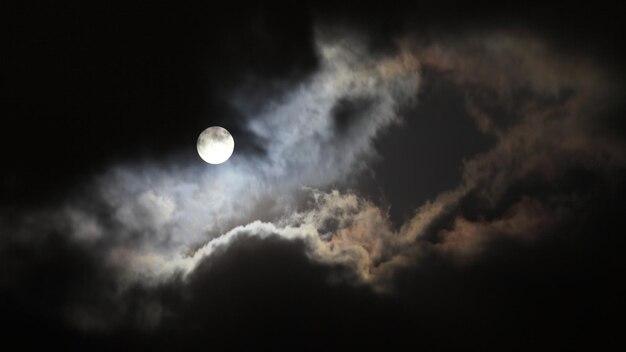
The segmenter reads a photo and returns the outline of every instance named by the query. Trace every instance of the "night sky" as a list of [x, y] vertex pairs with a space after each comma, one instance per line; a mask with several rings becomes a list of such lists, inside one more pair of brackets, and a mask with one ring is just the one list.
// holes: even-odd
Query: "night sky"
[[[526, 2], [500, 7], [477, 3], [427, 2], [366, 4], [285, 2], [236, 3], [139, 1], [117, 6], [107, 3], [59, 1], [44, 5], [24, 2], [2, 5], [8, 31], [3, 31], [0, 161], [0, 344], [23, 350], [188, 350], [445, 350], [474, 349], [507, 351], [601, 349], [624, 344], [624, 201], [626, 197], [626, 134], [624, 89], [623, 14], [609, 2], [557, 4]], [[205, 164], [196, 151], [197, 136], [210, 125], [226, 127], [236, 141], [232, 158], [220, 165]]]

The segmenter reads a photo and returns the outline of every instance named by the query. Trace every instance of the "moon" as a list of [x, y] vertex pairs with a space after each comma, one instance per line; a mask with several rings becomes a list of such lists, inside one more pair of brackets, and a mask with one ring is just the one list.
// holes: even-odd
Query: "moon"
[[199, 136], [197, 142], [197, 150], [200, 157], [206, 162], [210, 164], [220, 164], [228, 160], [234, 151], [234, 140], [229, 131], [222, 127], [217, 126], [213, 126], [204, 130]]

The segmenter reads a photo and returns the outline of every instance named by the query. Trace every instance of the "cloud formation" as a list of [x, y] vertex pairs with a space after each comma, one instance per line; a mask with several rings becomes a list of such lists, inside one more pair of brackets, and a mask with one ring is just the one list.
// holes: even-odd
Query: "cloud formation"
[[[71, 236], [103, 251], [108, 263], [126, 269], [129, 279], [164, 279], [180, 270], [191, 271], [188, 263], [195, 262], [185, 255], [213, 239], [207, 246], [222, 242], [229, 238], [233, 227], [259, 218], [276, 219], [295, 210], [302, 195], [307, 193], [302, 187], [324, 187], [344, 180], [364, 167], [364, 162], [376, 154], [371, 141], [381, 129], [400, 121], [397, 110], [415, 99], [419, 83], [417, 61], [408, 52], [393, 56], [372, 57], [356, 34], [341, 36], [320, 34], [317, 46], [320, 63], [319, 71], [275, 101], [269, 101], [258, 110], [235, 97], [231, 103], [249, 116], [245, 128], [257, 139], [263, 141], [264, 156], [236, 153], [229, 162], [217, 168], [208, 168], [200, 163], [185, 165], [121, 165], [100, 176], [86, 194], [80, 194], [57, 210], [44, 209], [40, 214], [27, 214], [25, 222], [61, 228]], [[38, 231], [23, 225], [24, 232]], [[341, 133], [337, 133], [339, 124], [344, 124]], [[361, 109], [360, 104], [366, 104], [367, 109]]]
[[[489, 35], [448, 35], [426, 39], [410, 34], [397, 39], [393, 52], [374, 53], [359, 34], [319, 28], [315, 43], [320, 62], [319, 70], [281, 96], [259, 107], [237, 94], [230, 103], [247, 116], [243, 128], [263, 144], [264, 155], [237, 153], [226, 163], [214, 169], [197, 163], [186, 165], [119, 165], [97, 179], [87, 194], [79, 194], [56, 209], [25, 214], [3, 245], [43, 248], [36, 244], [49, 233], [79, 247], [112, 280], [91, 301], [84, 296], [62, 304], [61, 316], [87, 332], [126, 324], [151, 329], [168, 320], [168, 307], [176, 306], [164, 298], [160, 289], [170, 287], [184, 291], [185, 285], [193, 285], [214, 259], [227, 257], [230, 246], [245, 246], [245, 241], [283, 241], [300, 246], [296, 251], [336, 282], [358, 286], [366, 283], [378, 293], [392, 293], [399, 285], [396, 276], [434, 254], [460, 264], [477, 261], [502, 238], [530, 244], [573, 220], [594, 196], [595, 184], [610, 184], [611, 173], [625, 165], [623, 144], [606, 137], [595, 121], [611, 104], [616, 90], [599, 67], [581, 58], [563, 58], [540, 39], [524, 33], [500, 32]], [[418, 101], [424, 70], [433, 71], [465, 92], [467, 110], [480, 132], [496, 137], [492, 148], [463, 162], [461, 184], [417, 208], [413, 217], [398, 228], [392, 225], [386, 209], [350, 190], [351, 181], [379, 157], [373, 145], [378, 135], [392, 124], [402, 124], [402, 109]], [[0, 283], [12, 288], [14, 275]], [[580, 178], [594, 180], [582, 188]], [[96, 281], [89, 293], [104, 283]], [[133, 302], [133, 294], [143, 297]]]

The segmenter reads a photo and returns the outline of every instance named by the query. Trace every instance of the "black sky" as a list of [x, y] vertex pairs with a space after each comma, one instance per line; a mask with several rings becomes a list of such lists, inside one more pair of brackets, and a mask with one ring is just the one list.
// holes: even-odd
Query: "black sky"
[[[477, 260], [460, 264], [445, 252], [425, 251], [412, 265], [396, 270], [389, 279], [394, 290], [382, 294], [358, 280], [349, 268], [310, 261], [304, 243], [275, 237], [238, 239], [227, 249], [203, 261], [186, 282], [180, 277], [150, 287], [137, 283], [116, 297], [118, 269], [104, 265], [105, 250], [80, 242], [55, 227], [37, 224], [36, 237], [24, 239], [29, 224], [20, 220], [32, 211], [55, 206], [88, 188], [93, 179], [115, 165], [154, 162], [176, 164], [195, 160], [195, 139], [199, 132], [212, 124], [229, 128], [242, 152], [265, 158], [264, 143], [245, 128], [249, 117], [228, 102], [235, 93], [245, 95], [252, 110], [279, 99], [320, 68], [313, 35], [317, 24], [344, 26], [362, 34], [373, 53], [394, 52], [393, 38], [408, 32], [431, 38], [468, 32], [488, 33], [494, 29], [528, 30], [544, 40], [562, 56], [583, 57], [608, 75], [618, 87], [623, 83], [623, 14], [610, 2], [554, 4], [529, 2], [497, 7], [486, 4], [446, 2], [374, 5], [281, 3], [142, 2], [114, 6], [105, 3], [57, 2], [45, 5], [23, 2], [3, 6], [8, 22], [2, 61], [0, 211], [0, 318], [4, 342], [26, 350], [41, 348], [84, 349], [213, 349], [334, 350], [363, 348], [440, 350], [477, 348], [507, 350], [602, 348], [623, 343], [619, 337], [623, 327], [623, 212], [625, 164], [598, 170], [592, 166], [554, 162], [561, 176], [548, 182], [535, 173], [513, 181], [496, 204], [486, 204], [481, 195], [469, 193], [435, 225], [437, 231], [451, 230], [458, 215], [476, 222], [505, 218], [512, 205], [526, 198], [537, 199], [547, 213], [559, 215], [558, 220], [536, 232], [549, 234], [529, 243], [505, 237], [494, 241]], [[464, 101], [470, 89], [433, 69], [424, 69], [417, 104], [403, 109], [404, 123], [387, 128], [373, 142], [379, 156], [347, 186], [377, 205], [388, 208], [393, 227], [400, 228], [422, 204], [463, 181], [462, 161], [487, 152], [497, 139], [476, 129]], [[597, 117], [598, 140], [614, 140], [621, 149], [626, 131], [621, 101]], [[68, 312], [75, 304], [93, 308], [94, 316], [114, 327], [82, 330], [74, 326]], [[334, 109], [338, 135], [350, 126], [368, 103], [356, 100]], [[141, 323], [151, 303], [160, 306], [162, 319], [154, 326]], [[434, 244], [440, 232], [431, 233]]]

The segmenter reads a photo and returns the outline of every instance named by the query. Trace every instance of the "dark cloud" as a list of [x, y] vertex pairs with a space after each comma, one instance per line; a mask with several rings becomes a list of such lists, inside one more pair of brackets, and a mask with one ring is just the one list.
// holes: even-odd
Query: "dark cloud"
[[[490, 349], [569, 348], [611, 346], [619, 334], [618, 319], [623, 309], [619, 279], [624, 269], [618, 244], [623, 244], [617, 220], [622, 211], [609, 205], [624, 195], [609, 189], [600, 189], [580, 209], [585, 215], [549, 229], [549, 235], [530, 245], [511, 239], [503, 238], [491, 244], [488, 250], [474, 262], [462, 265], [437, 252], [424, 253], [416, 265], [395, 272], [393, 293], [378, 295], [367, 286], [346, 283], [353, 271], [346, 267], [317, 264], [307, 260], [305, 244], [274, 237], [265, 239], [241, 238], [223, 251], [203, 261], [186, 281], [176, 279], [154, 287], [137, 286], [127, 291], [123, 298], [125, 312], [118, 328], [106, 333], [78, 332], [57, 309], [85, 300], [96, 305], [93, 318], [113, 315], [120, 309], [118, 301], [107, 301], [107, 275], [79, 245], [65, 243], [62, 236], [51, 236], [48, 243], [41, 243], [46, 253], [34, 252], [31, 243], [27, 249], [14, 244], [8, 253], [3, 251], [4, 269], [25, 264], [25, 270], [19, 272], [19, 282], [12, 281], [10, 295], [3, 295], [3, 314], [5, 339], [23, 347], [101, 348], [106, 349], [121, 345], [162, 350], [210, 345], [242, 349], [274, 348], [329, 349], [380, 347], [399, 348], [408, 344], [436, 350], [473, 347]], [[135, 322], [153, 314], [162, 314], [161, 324], [136, 328]], [[27, 338], [36, 333], [37, 339]]]

